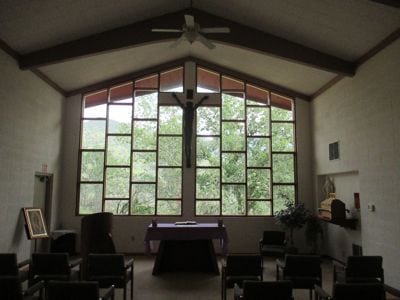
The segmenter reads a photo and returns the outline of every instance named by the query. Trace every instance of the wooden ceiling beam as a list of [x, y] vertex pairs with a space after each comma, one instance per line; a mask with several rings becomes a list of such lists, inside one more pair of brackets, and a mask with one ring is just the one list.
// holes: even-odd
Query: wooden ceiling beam
[[80, 57], [88, 56], [140, 45], [178, 38], [181, 33], [167, 33], [151, 32], [151, 28], [181, 28], [184, 21], [183, 14], [189, 14], [194, 15], [196, 22], [203, 27], [229, 27], [232, 31], [228, 34], [207, 34], [208, 38], [215, 41], [248, 49], [294, 62], [346, 76], [351, 76], [355, 74], [356, 67], [354, 63], [321, 52], [253, 28], [192, 8], [164, 15], [129, 25], [86, 37], [48, 48], [32, 52], [21, 56], [19, 62], [21, 69], [29, 69], [61, 62]]
[[371, 1], [379, 3], [385, 5], [394, 7], [399, 8], [400, 8], [400, 1], [398, 0], [371, 0]]

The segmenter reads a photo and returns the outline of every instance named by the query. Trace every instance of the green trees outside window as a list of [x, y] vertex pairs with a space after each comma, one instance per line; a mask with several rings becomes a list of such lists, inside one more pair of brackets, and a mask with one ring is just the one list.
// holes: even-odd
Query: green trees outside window
[[[183, 199], [184, 161], [184, 145], [182, 109], [173, 102], [162, 102], [159, 97], [173, 91], [183, 91], [183, 68], [169, 72], [163, 72], [84, 96], [82, 106], [81, 135], [78, 177], [78, 214], [87, 214], [104, 211], [112, 212], [117, 215], [182, 215], [182, 201], [193, 201], [193, 199]], [[217, 77], [222, 76], [222, 84], [217, 92], [214, 88], [211, 93], [218, 96], [211, 105], [207, 103], [197, 108], [193, 144], [195, 158], [194, 171], [194, 207], [196, 216], [271, 216], [282, 208], [287, 201], [294, 203], [296, 194], [296, 156], [293, 100], [212, 71], [202, 70], [202, 81], [198, 82], [197, 91], [207, 93], [209, 86], [200, 86], [209, 82], [204, 76], [213, 75], [213, 86], [218, 84]], [[238, 90], [225, 90], [231, 87]]]

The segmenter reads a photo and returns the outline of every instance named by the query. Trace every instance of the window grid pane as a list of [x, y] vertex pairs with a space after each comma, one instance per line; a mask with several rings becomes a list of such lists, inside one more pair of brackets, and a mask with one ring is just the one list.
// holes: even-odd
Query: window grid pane
[[[183, 112], [181, 108], [168, 102], [159, 103], [159, 92], [184, 91], [183, 68], [179, 67], [146, 76], [133, 82], [124, 82], [84, 96], [82, 107], [78, 205], [79, 215], [103, 211], [108, 211], [118, 215], [182, 215], [182, 174], [184, 162]], [[214, 102], [196, 109], [194, 151], [195, 163], [195, 214], [214, 216], [226, 215], [239, 216], [270, 216], [283, 207], [285, 201], [294, 202], [296, 197], [296, 160], [294, 100], [224, 74], [197, 67], [197, 92], [220, 93], [220, 103]]]
[[[267, 90], [246, 84], [246, 93], [240, 100], [246, 99], [243, 114], [238, 95], [241, 93], [229, 92], [222, 93], [220, 106], [222, 113], [220, 117], [221, 135], [220, 134], [221, 190], [220, 199], [210, 197], [200, 191], [201, 185], [206, 183], [204, 167], [218, 169], [217, 165], [210, 164], [208, 159], [203, 159], [212, 153], [212, 147], [206, 143], [207, 139], [218, 138], [218, 130], [208, 130], [205, 128], [213, 128], [208, 114], [197, 113], [196, 168], [196, 215], [218, 215], [218, 202], [221, 210], [219, 215], [271, 216], [277, 211], [282, 208], [285, 200], [295, 201], [295, 135], [293, 119], [293, 100], [273, 93], [273, 100], [270, 105], [271, 94]], [[211, 108], [216, 110], [216, 106]], [[277, 184], [272, 185], [272, 181]], [[208, 107], [203, 109], [207, 111]]]

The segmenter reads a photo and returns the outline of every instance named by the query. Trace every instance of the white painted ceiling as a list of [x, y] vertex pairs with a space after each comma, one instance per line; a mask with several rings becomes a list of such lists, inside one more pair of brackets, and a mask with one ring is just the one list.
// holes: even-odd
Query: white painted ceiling
[[[204, 11], [283, 38], [320, 51], [352, 62], [356, 61], [390, 34], [400, 27], [400, 9], [367, 0], [294, 0], [193, 0], [193, 7]], [[216, 49], [210, 50], [197, 43], [191, 45], [187, 43], [181, 44], [175, 49], [169, 47], [170, 42], [163, 41], [72, 60], [40, 67], [39, 70], [67, 92], [109, 79], [183, 57], [193, 56], [305, 94], [311, 95], [337, 75], [336, 74], [274, 57], [251, 50], [218, 43]], [[104, 0], [0, 0], [0, 38], [19, 54], [24, 54], [88, 36], [97, 33], [168, 13], [181, 10], [190, 6], [190, 0], [120, 0], [116, 1]]]

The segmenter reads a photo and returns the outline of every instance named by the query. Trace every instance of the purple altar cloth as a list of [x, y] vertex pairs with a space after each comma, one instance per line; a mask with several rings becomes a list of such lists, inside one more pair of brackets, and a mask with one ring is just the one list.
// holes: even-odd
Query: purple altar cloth
[[151, 241], [162, 240], [196, 240], [219, 239], [220, 241], [221, 251], [223, 255], [226, 255], [228, 251], [228, 237], [227, 232], [225, 226], [220, 226], [216, 223], [198, 223], [195, 225], [176, 225], [173, 223], [158, 223], [156, 227], [154, 227], [150, 224], [147, 229], [145, 237], [146, 253], [150, 255], [151, 249]]

